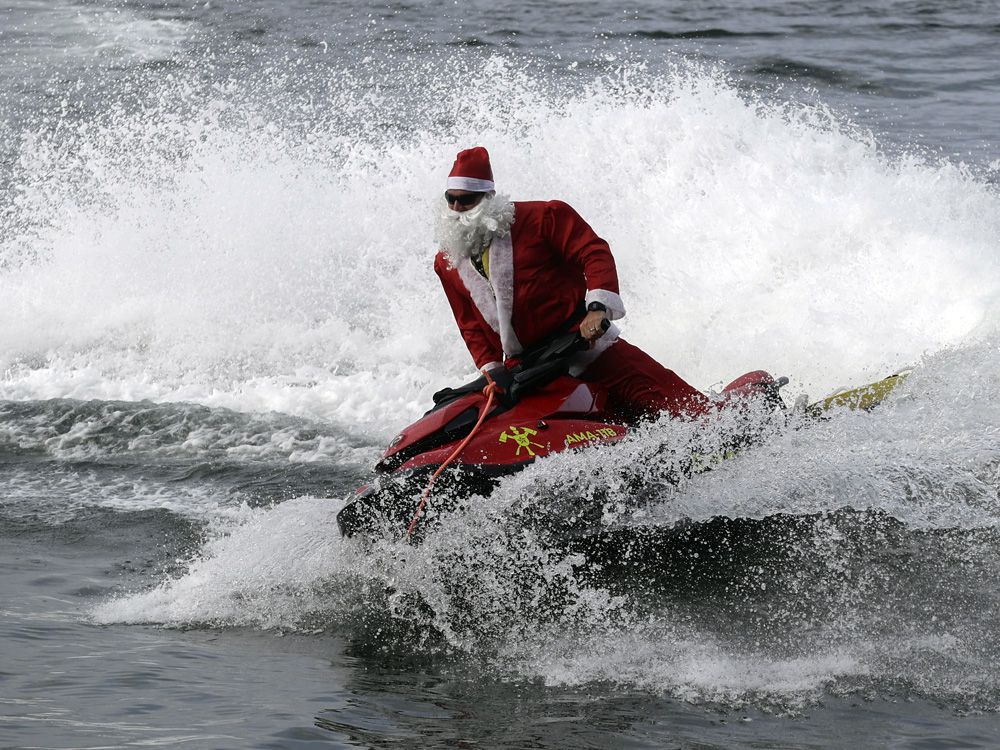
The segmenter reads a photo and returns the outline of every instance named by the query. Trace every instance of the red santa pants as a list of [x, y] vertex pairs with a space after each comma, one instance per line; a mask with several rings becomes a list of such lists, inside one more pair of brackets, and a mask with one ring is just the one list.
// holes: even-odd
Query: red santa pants
[[654, 417], [665, 410], [675, 417], [694, 417], [708, 413], [712, 402], [706, 395], [696, 390], [671, 370], [667, 369], [637, 347], [620, 338], [616, 343], [599, 356], [580, 376], [582, 380], [604, 386], [609, 392], [609, 407], [631, 418]]

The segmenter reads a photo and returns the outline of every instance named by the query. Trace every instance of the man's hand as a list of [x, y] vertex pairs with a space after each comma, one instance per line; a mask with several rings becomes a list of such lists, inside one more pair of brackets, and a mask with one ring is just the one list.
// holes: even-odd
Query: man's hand
[[581, 322], [579, 329], [581, 336], [588, 341], [592, 342], [604, 335], [605, 331], [601, 324], [607, 317], [606, 312], [599, 310], [595, 310], [588, 313]]

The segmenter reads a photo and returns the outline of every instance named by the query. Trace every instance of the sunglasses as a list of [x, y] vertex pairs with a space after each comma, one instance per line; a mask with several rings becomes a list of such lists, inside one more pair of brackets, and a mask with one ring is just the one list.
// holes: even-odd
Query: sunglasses
[[446, 201], [450, 205], [456, 203], [461, 206], [471, 206], [481, 199], [484, 193], [480, 192], [475, 192], [462, 195], [455, 195], [449, 192], [445, 192], [444, 196]]

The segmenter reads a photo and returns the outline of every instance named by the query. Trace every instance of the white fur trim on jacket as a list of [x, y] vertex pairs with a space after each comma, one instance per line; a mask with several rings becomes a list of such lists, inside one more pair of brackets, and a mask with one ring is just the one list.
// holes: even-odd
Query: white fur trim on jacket
[[447, 178], [446, 189], [450, 189], [463, 190], [475, 192], [487, 192], [495, 190], [495, 185], [494, 181], [468, 177], [453, 176]]
[[500, 324], [498, 319], [496, 299], [488, 281], [475, 269], [469, 258], [462, 258], [456, 265], [460, 278], [468, 291], [473, 301], [485, 320], [495, 332], [500, 333]]
[[523, 348], [512, 327], [512, 313], [514, 293], [513, 274], [513, 250], [511, 237], [509, 233], [503, 237], [496, 237], [490, 246], [489, 263], [490, 281], [495, 295], [497, 316], [499, 323], [499, 332], [505, 354], [509, 357], [516, 356], [522, 352]]
[[596, 301], [604, 305], [607, 309], [607, 315], [610, 320], [616, 320], [624, 317], [626, 313], [622, 299], [618, 294], [607, 290], [599, 289], [594, 290], [588, 290], [585, 296], [585, 303], [588, 305], [592, 302]]

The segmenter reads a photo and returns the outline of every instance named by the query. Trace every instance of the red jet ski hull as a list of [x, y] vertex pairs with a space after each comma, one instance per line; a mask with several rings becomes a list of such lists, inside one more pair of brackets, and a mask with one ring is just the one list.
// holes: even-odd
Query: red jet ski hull
[[[430, 507], [438, 511], [453, 509], [459, 500], [475, 495], [488, 495], [500, 478], [521, 470], [538, 459], [552, 454], [618, 442], [628, 434], [630, 428], [623, 419], [607, 410], [607, 393], [599, 387], [562, 374], [510, 404], [501, 401], [493, 406], [474, 436], [434, 485]], [[477, 390], [444, 402], [395, 437], [376, 466], [374, 481], [359, 488], [336, 519], [343, 536], [401, 534], [415, 515], [421, 494], [432, 476], [470, 433], [488, 400]], [[723, 391], [719, 408], [757, 398], [771, 399], [780, 405], [779, 385], [767, 372], [753, 371], [732, 382]]]

